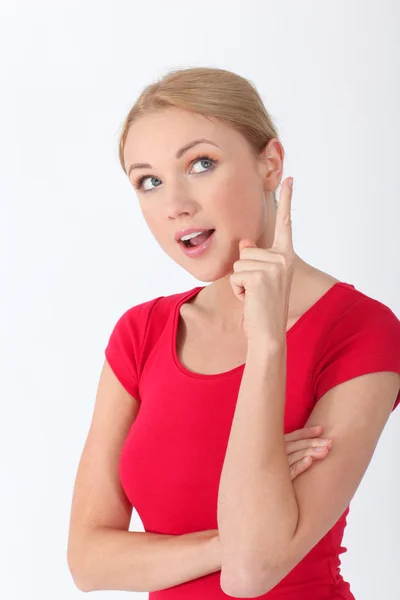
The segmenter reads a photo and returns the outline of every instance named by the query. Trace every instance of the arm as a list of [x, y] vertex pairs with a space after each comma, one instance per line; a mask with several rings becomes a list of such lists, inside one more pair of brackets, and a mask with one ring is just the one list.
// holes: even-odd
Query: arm
[[166, 535], [144, 532], [134, 532], [105, 528], [99, 528], [88, 533], [86, 541], [81, 545], [82, 551], [81, 558], [77, 557], [70, 566], [78, 587], [83, 591], [112, 590], [146, 592], [160, 590], [192, 580], [217, 571], [221, 569], [218, 530], [210, 530], [181, 535]]
[[175, 585], [220, 569], [218, 558], [218, 540], [214, 539], [219, 531], [211, 530], [177, 536], [163, 535], [144, 532], [130, 532], [129, 528], [132, 512], [132, 507], [121, 485], [118, 469], [120, 457], [124, 441], [140, 410], [140, 403], [125, 390], [105, 359], [100, 377], [92, 420], [77, 471], [72, 500], [67, 555], [68, 567], [78, 588], [84, 591], [103, 589], [132, 590], [151, 590]]
[[381, 372], [360, 373], [330, 389], [319, 399], [306, 425], [323, 423], [325, 436], [334, 439], [334, 446], [327, 460], [309, 470], [294, 482], [290, 482], [284, 459], [283, 441], [283, 421], [285, 378], [283, 353], [269, 354], [249, 347], [248, 357], [239, 395], [220, 484], [218, 508], [218, 525], [221, 543], [221, 586], [224, 592], [235, 597], [253, 597], [267, 593], [285, 577], [335, 524], [349, 504], [364, 475], [399, 392], [400, 379], [396, 365], [383, 355]]
[[[210, 530], [181, 535], [165, 535], [143, 532], [131, 532], [103, 527], [93, 532], [90, 536], [81, 561], [75, 561], [87, 583], [79, 586], [83, 591], [110, 589], [133, 591], [154, 591], [183, 583], [221, 570], [221, 551], [218, 530]], [[305, 428], [285, 435], [286, 453], [289, 457], [290, 472], [292, 481], [306, 471], [312, 465], [312, 460], [305, 465], [301, 458], [313, 456], [315, 460], [324, 458], [325, 453], [313, 455], [313, 451], [318, 442], [317, 433], [311, 429]], [[94, 551], [94, 557], [89, 553]], [[139, 558], [133, 560], [133, 555]]]
[[273, 569], [278, 556], [282, 556], [296, 529], [298, 520], [298, 508], [288, 467], [284, 441], [284, 404], [286, 381], [286, 346], [278, 345], [268, 349], [257, 347], [249, 343], [246, 363], [241, 383], [220, 481], [217, 518], [222, 551], [221, 587], [226, 594], [231, 595], [248, 593], [250, 582], [252, 591], [256, 590], [256, 582], [263, 582], [266, 563]]
[[[132, 532], [104, 527], [96, 530], [87, 536], [87, 544], [80, 545], [82, 560], [73, 561], [76, 565], [76, 582], [82, 580], [78, 587], [84, 591], [111, 589], [134, 591], [152, 591], [167, 588], [221, 570], [221, 551], [218, 530], [210, 530], [181, 535], [163, 535], [145, 532]], [[305, 465], [301, 458], [313, 456], [314, 460], [323, 459], [325, 453], [313, 455], [313, 450], [318, 441], [316, 432], [310, 429], [301, 429], [285, 436], [286, 453], [289, 457], [290, 472], [292, 480], [305, 472], [312, 465], [312, 460]], [[133, 561], [133, 556], [139, 557]]]

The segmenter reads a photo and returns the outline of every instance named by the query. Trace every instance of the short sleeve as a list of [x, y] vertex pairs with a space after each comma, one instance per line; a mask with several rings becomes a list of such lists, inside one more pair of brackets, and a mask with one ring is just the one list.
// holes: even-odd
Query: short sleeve
[[141, 330], [139, 318], [139, 306], [128, 309], [118, 320], [112, 331], [105, 349], [105, 356], [109, 364], [115, 375], [124, 388], [136, 399], [140, 401], [138, 385], [138, 366], [141, 343]]
[[[353, 304], [337, 322], [327, 336], [324, 348], [314, 372], [313, 385], [315, 403], [331, 388], [343, 382], [364, 374], [383, 371], [392, 371], [400, 374], [400, 321], [389, 307], [375, 299], [366, 296], [361, 300]], [[400, 389], [392, 411], [400, 404]]]

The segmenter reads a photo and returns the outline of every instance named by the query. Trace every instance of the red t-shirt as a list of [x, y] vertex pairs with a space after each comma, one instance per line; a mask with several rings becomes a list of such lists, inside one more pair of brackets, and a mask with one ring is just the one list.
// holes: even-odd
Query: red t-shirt
[[[176, 535], [218, 528], [217, 519], [217, 499], [219, 482], [243, 371], [244, 364], [220, 374], [200, 374], [189, 370], [180, 363], [176, 351], [176, 336], [180, 306], [206, 286], [199, 286], [185, 292], [158, 297], [130, 308], [119, 318], [110, 336], [105, 355], [116, 376], [127, 391], [141, 403], [139, 412], [126, 438], [120, 457], [119, 472], [122, 486], [130, 502], [137, 512], [147, 532]], [[400, 321], [387, 306], [356, 289], [352, 284], [337, 282], [287, 331], [287, 383], [284, 425], [285, 434], [304, 427], [316, 403], [327, 390], [340, 383], [363, 374], [380, 371], [400, 372]], [[273, 590], [262, 596], [271, 600], [355, 600], [348, 583], [341, 576], [339, 555], [348, 550], [341, 545], [349, 506], [334, 526]], [[149, 600], [217, 600], [229, 597], [221, 589], [220, 571], [166, 589], [149, 593]], [[394, 408], [400, 403], [400, 389]]]

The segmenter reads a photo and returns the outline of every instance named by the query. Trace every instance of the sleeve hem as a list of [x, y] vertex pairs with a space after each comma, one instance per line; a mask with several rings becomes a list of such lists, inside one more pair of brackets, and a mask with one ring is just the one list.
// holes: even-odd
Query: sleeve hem
[[124, 388], [132, 397], [140, 402], [138, 386], [132, 386], [131, 377], [127, 376], [118, 366], [118, 361], [114, 362], [113, 354], [107, 346], [104, 353], [107, 360], [114, 374], [118, 380]]
[[[340, 370], [337, 374], [333, 373], [319, 390], [314, 402], [318, 402], [324, 394], [332, 388], [346, 381], [362, 375], [377, 372], [384, 372], [384, 371], [400, 373], [400, 355], [392, 353], [373, 353], [375, 354], [366, 355], [349, 362], [345, 365], [341, 365]], [[399, 405], [400, 401], [400, 389], [394, 405], [392, 411]]]

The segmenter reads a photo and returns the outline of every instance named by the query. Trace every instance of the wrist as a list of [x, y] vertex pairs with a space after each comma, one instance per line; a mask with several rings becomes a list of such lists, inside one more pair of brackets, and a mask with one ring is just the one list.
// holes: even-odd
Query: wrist
[[282, 356], [286, 353], [286, 340], [272, 339], [261, 339], [257, 340], [253, 339], [248, 340], [247, 352], [247, 356], [253, 358], [270, 358]]
[[210, 554], [210, 558], [215, 571], [218, 571], [222, 569], [221, 549], [220, 538], [218, 533], [211, 537], [208, 541], [209, 547], [208, 545], [208, 550]]

